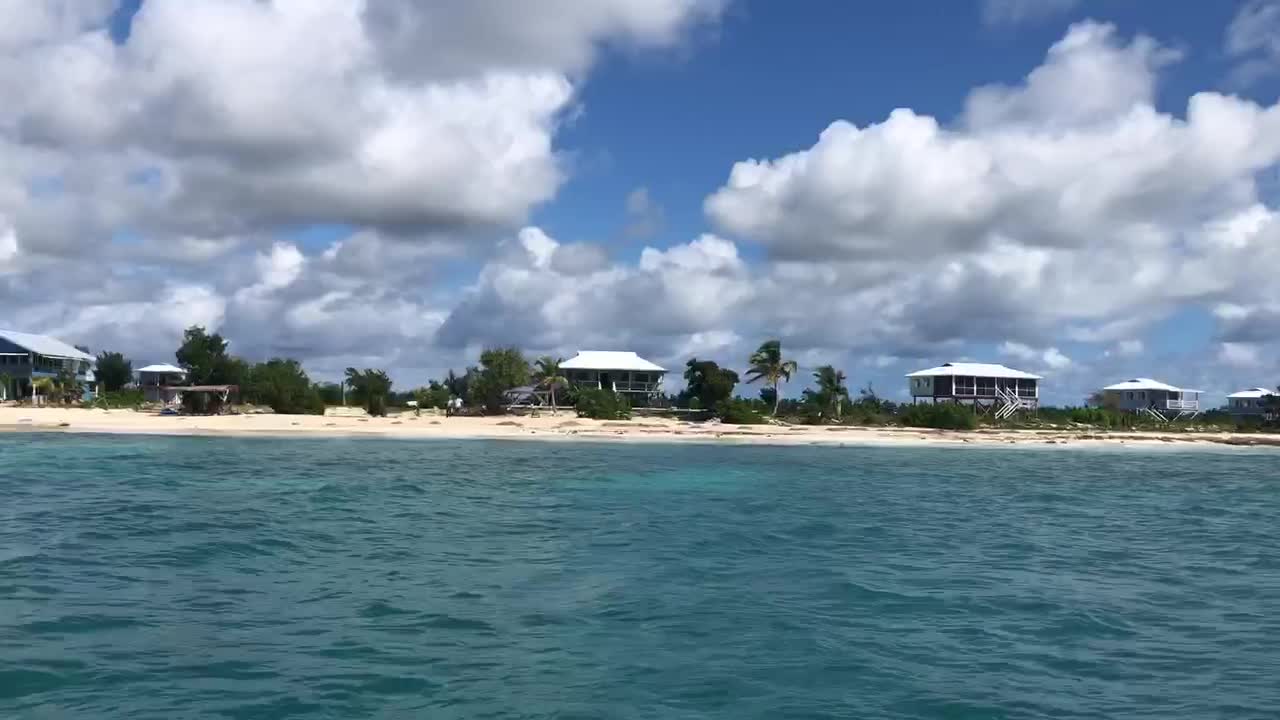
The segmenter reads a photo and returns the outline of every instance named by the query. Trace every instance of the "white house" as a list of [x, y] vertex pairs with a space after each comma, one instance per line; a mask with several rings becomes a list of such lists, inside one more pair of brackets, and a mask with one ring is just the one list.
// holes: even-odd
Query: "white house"
[[173, 393], [164, 389], [173, 386], [185, 384], [187, 374], [184, 369], [168, 364], [154, 364], [142, 368], [137, 371], [138, 379], [138, 385], [144, 393], [144, 400], [148, 402], [167, 402], [173, 397]]
[[580, 351], [572, 358], [559, 365], [573, 387], [611, 390], [629, 397], [633, 405], [647, 404], [647, 400], [659, 394], [666, 370], [632, 352], [606, 351]]
[[1275, 391], [1264, 388], [1252, 388], [1227, 395], [1228, 404], [1227, 410], [1231, 415], [1246, 416], [1263, 416], [1268, 415], [1277, 395]]
[[1035, 410], [1038, 406], [1040, 376], [998, 364], [961, 362], [949, 362], [937, 367], [917, 371], [908, 374], [910, 392], [914, 402], [923, 399], [970, 404], [980, 411], [994, 412], [997, 418], [1005, 418], [1021, 410]]
[[1177, 387], [1149, 378], [1134, 378], [1102, 388], [1105, 405], [1121, 410], [1147, 414], [1163, 421], [1170, 420], [1170, 413], [1175, 413], [1171, 419], [1180, 419], [1184, 417], [1193, 417], [1200, 412], [1199, 397], [1202, 391]]

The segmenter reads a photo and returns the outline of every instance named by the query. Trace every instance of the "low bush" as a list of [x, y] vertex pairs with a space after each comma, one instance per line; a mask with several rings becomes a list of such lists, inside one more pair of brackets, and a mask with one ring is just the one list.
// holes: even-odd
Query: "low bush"
[[608, 390], [598, 389], [589, 389], [578, 392], [576, 402], [576, 412], [579, 417], [602, 420], [630, 419], [631, 415], [631, 409], [629, 403], [617, 394]]
[[950, 403], [911, 404], [901, 413], [900, 418], [903, 425], [917, 427], [972, 430], [978, 426], [976, 414], [970, 406]]
[[767, 421], [756, 403], [739, 398], [735, 398], [720, 403], [715, 410], [722, 423], [746, 425], [763, 424]]
[[116, 391], [98, 393], [89, 404], [91, 407], [109, 409], [137, 409], [145, 403], [143, 390], [137, 389], [125, 389]]

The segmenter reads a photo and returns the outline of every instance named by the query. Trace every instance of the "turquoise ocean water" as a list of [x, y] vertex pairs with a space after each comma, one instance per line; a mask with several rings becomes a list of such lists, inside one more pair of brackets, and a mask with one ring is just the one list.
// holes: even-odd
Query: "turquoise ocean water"
[[1280, 455], [1274, 453], [1048, 449], [790, 448], [540, 443], [230, 439], [0, 435], [0, 718], [1255, 718], [1280, 716]]

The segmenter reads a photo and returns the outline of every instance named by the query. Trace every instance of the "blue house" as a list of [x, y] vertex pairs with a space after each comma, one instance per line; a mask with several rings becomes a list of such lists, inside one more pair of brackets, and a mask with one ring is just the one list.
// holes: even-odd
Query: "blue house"
[[0, 392], [0, 399], [19, 399], [31, 396], [32, 379], [43, 377], [54, 378], [64, 369], [71, 370], [81, 382], [88, 382], [92, 376], [93, 356], [52, 337], [4, 330], [0, 330]]

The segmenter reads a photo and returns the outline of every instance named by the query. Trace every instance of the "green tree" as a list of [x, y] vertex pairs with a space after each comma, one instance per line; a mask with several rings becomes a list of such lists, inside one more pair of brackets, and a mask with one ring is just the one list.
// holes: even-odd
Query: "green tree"
[[556, 388], [568, 386], [569, 381], [560, 367], [564, 358], [554, 358], [550, 356], [542, 356], [535, 362], [533, 377], [537, 385], [548, 390], [553, 411], [554, 412], [557, 406], [556, 397]]
[[507, 391], [525, 385], [529, 382], [530, 370], [528, 362], [517, 347], [488, 349], [481, 353], [481, 367], [472, 379], [468, 381], [468, 391], [471, 397], [471, 404], [483, 407], [486, 413], [496, 414], [502, 412], [504, 405], [504, 398]]
[[[192, 326], [185, 331], [183, 342], [175, 354], [179, 366], [186, 370], [188, 385], [233, 385], [239, 387], [244, 385], [249, 369], [246, 362], [227, 353], [227, 342], [219, 333], [209, 334], [202, 326]], [[202, 411], [217, 412], [221, 401], [218, 397], [200, 393], [185, 393], [183, 399], [184, 406], [190, 411]]]
[[346, 384], [349, 389], [349, 395], [351, 399], [365, 408], [370, 415], [382, 416], [386, 414], [387, 399], [391, 392], [392, 382], [384, 370], [366, 369], [362, 371], [348, 367], [345, 374]]
[[120, 353], [103, 351], [96, 356], [95, 376], [102, 392], [117, 392], [133, 381], [133, 372], [131, 360]]
[[274, 358], [264, 363], [260, 363], [250, 368], [243, 395], [257, 403], [268, 405], [278, 414], [324, 414], [324, 402], [297, 360]]
[[750, 367], [745, 376], [745, 381], [750, 384], [764, 379], [773, 389], [773, 403], [772, 414], [776, 416], [780, 399], [779, 386], [781, 382], [789, 381], [798, 368], [795, 361], [783, 359], [779, 340], [769, 340], [762, 344], [749, 358]]
[[315, 384], [315, 389], [322, 402], [328, 406], [338, 406], [342, 405], [343, 399], [343, 391], [342, 386], [336, 383], [328, 382]]
[[[10, 400], [10, 394], [13, 390], [14, 377], [6, 372], [0, 372], [0, 401]], [[12, 399], [16, 399], [16, 395]]]
[[83, 398], [83, 388], [81, 382], [73, 370], [63, 366], [53, 380], [51, 396], [54, 401], [69, 404]]
[[738, 374], [731, 370], [721, 368], [713, 361], [702, 361], [692, 358], [687, 363], [684, 378], [686, 382], [686, 388], [683, 394], [686, 405], [693, 408], [692, 401], [696, 398], [700, 408], [713, 409], [731, 398], [735, 387], [739, 380]]
[[847, 379], [845, 374], [830, 365], [818, 367], [814, 374], [814, 379], [816, 390], [806, 392], [827, 416], [838, 421], [842, 415], [844, 403], [849, 402], [849, 391], [845, 384]]

